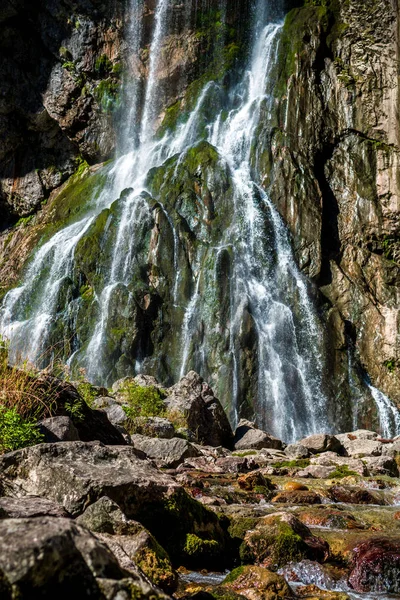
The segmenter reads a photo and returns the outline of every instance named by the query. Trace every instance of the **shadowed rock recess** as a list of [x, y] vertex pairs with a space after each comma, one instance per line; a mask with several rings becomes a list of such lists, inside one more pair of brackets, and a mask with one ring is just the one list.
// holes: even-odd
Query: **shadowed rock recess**
[[340, 600], [400, 598], [400, 325], [399, 112], [400, 8], [394, 0], [2, 0], [0, 16], [0, 600], [91, 598], [102, 600], [162, 599], [271, 600], [298, 598]]

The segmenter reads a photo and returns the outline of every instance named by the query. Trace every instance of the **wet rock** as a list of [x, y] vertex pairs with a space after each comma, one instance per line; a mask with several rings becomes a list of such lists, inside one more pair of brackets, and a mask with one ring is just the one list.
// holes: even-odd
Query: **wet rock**
[[364, 489], [341, 485], [337, 485], [328, 489], [328, 494], [330, 498], [336, 502], [352, 504], [372, 504], [383, 505], [384, 503], [382, 499], [376, 494]]
[[242, 419], [236, 429], [235, 433], [234, 444], [235, 450], [252, 450], [250, 449], [260, 450], [264, 448], [269, 448], [279, 450], [283, 450], [283, 445], [281, 441], [276, 438], [257, 428], [253, 422]]
[[256, 563], [266, 567], [275, 569], [291, 562], [296, 562], [304, 558], [324, 563], [329, 557], [329, 546], [327, 542], [315, 536], [311, 532], [297, 517], [289, 513], [276, 513], [259, 519], [256, 525], [246, 533], [240, 549], [240, 554], [243, 561]]
[[398, 466], [396, 462], [393, 458], [386, 456], [379, 456], [377, 457], [365, 457], [363, 460], [371, 476], [383, 475], [387, 475], [391, 477], [399, 477], [399, 471]]
[[308, 437], [300, 441], [299, 444], [305, 447], [309, 450], [310, 454], [317, 454], [325, 452], [335, 452], [339, 454], [343, 452], [343, 448], [340, 442], [337, 437], [327, 434], [316, 434]]
[[308, 491], [308, 487], [301, 483], [294, 481], [290, 481], [286, 483], [285, 483], [283, 487], [284, 491]]
[[285, 491], [281, 492], [272, 498], [272, 502], [275, 504], [291, 504], [295, 505], [312, 504], [321, 504], [321, 498], [316, 492], [310, 491], [297, 490], [295, 491]]
[[164, 466], [168, 468], [175, 468], [184, 462], [186, 458], [193, 457], [198, 457], [200, 454], [196, 447], [186, 440], [179, 438], [166, 439], [158, 438], [152, 438], [136, 434], [131, 436], [131, 442], [133, 447], [144, 452], [147, 457], [153, 459], [160, 466]]
[[98, 540], [88, 531], [68, 519], [51, 517], [5, 519], [0, 521], [0, 570], [4, 575], [5, 580], [12, 592], [12, 597], [17, 597], [23, 600], [31, 600], [34, 594], [40, 590], [40, 597], [47, 598], [57, 597], [102, 598], [100, 587], [102, 579], [120, 584], [126, 579], [124, 586], [141, 597], [160, 597], [160, 594], [138, 575], [134, 577], [122, 570], [109, 548]]
[[57, 417], [53, 417], [42, 420], [38, 424], [40, 432], [44, 435], [44, 441], [49, 443], [71, 441], [79, 441], [79, 435], [75, 426], [70, 417], [66, 416], [61, 416]]
[[360, 544], [355, 550], [355, 555], [353, 561], [352, 570], [349, 577], [349, 583], [355, 591], [362, 593], [379, 592], [395, 593], [400, 593], [400, 545], [397, 540], [383, 539], [375, 539]]
[[249, 566], [240, 567], [231, 572], [224, 581], [220, 589], [227, 588], [251, 600], [276, 600], [295, 597], [293, 593], [283, 577], [264, 568], [255, 566]]
[[297, 460], [298, 459], [308, 458], [310, 454], [309, 449], [305, 446], [301, 444], [289, 444], [285, 449], [284, 451], [287, 456], [291, 459]]
[[350, 596], [343, 592], [332, 592], [324, 590], [320, 588], [314, 584], [303, 586], [296, 586], [296, 594], [298, 598], [305, 598], [308, 600], [350, 600]]
[[67, 511], [58, 503], [43, 498], [31, 496], [32, 497], [22, 498], [4, 497], [0, 498], [0, 519], [9, 518], [26, 518], [43, 516], [56, 517], [68, 517], [69, 515]]
[[343, 529], [348, 530], [359, 529], [363, 530], [367, 527], [353, 515], [347, 511], [339, 509], [323, 506], [319, 506], [314, 509], [304, 511], [298, 514], [298, 518], [306, 525], [309, 527], [321, 527], [335, 529]]
[[261, 471], [255, 471], [247, 474], [242, 475], [238, 477], [237, 482], [239, 486], [242, 490], [253, 491], [257, 490], [257, 488], [263, 488], [267, 490], [273, 490], [274, 486], [272, 485], [271, 481], [264, 476]]
[[233, 443], [233, 434], [227, 417], [219, 401], [208, 384], [195, 372], [191, 371], [175, 385], [167, 390], [166, 404], [168, 411], [186, 422], [186, 426], [194, 435], [197, 442], [205, 445], [231, 448]]

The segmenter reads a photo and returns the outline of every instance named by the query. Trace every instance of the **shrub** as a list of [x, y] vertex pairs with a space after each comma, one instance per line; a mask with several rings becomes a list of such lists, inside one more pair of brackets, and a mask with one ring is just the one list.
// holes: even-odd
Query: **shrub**
[[165, 416], [165, 406], [162, 392], [157, 388], [153, 386], [143, 387], [134, 382], [127, 382], [122, 390], [123, 399], [129, 404], [124, 409], [129, 419], [135, 419], [139, 417], [146, 417]]
[[16, 450], [28, 446], [38, 444], [43, 440], [43, 436], [38, 429], [35, 420], [31, 419], [25, 419], [19, 414], [15, 408], [8, 409], [4, 405], [0, 405], [0, 452], [6, 452]]

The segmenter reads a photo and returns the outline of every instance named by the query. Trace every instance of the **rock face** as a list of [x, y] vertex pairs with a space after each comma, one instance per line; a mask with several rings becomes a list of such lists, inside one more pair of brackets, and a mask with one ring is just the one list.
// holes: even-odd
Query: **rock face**
[[[333, 380], [341, 379], [339, 410], [335, 407], [339, 427], [346, 428], [349, 376], [347, 351], [358, 356], [376, 386], [381, 388], [394, 400], [399, 402], [399, 280], [399, 182], [397, 176], [399, 156], [399, 136], [398, 107], [399, 89], [397, 74], [399, 13], [396, 2], [379, 0], [372, 6], [360, 0], [339, 0], [335, 2], [308, 3], [303, 7], [293, 9], [286, 19], [274, 90], [276, 100], [276, 128], [265, 144], [269, 149], [263, 168], [265, 185], [269, 185], [271, 197], [290, 228], [300, 266], [318, 284], [327, 307], [326, 318], [330, 331], [330, 351]], [[376, 418], [368, 393], [359, 386], [361, 422], [370, 427]], [[352, 385], [357, 386], [358, 373], [353, 373]]]

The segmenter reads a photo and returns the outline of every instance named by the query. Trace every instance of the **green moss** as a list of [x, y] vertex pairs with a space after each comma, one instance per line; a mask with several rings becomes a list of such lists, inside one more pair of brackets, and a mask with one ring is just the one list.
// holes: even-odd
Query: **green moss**
[[116, 110], [119, 106], [120, 102], [120, 96], [119, 96], [121, 87], [119, 82], [113, 79], [109, 78], [100, 82], [94, 91], [94, 96], [104, 113], [111, 113]]
[[176, 589], [177, 579], [177, 575], [173, 568], [169, 557], [167, 553], [153, 537], [152, 542], [150, 547], [146, 547], [139, 550], [134, 557], [135, 562], [138, 566], [150, 580], [154, 584], [158, 586], [166, 592], [172, 592]]
[[16, 224], [16, 227], [21, 226], [27, 226], [33, 220], [34, 216], [35, 215], [28, 215], [30, 216], [20, 218]]
[[240, 566], [230, 572], [229, 574], [224, 580], [222, 584], [223, 585], [227, 584], [232, 583], [238, 579], [244, 572], [246, 567]]
[[113, 70], [113, 65], [111, 61], [108, 57], [108, 56], [104, 54], [97, 58], [97, 59], [95, 63], [95, 70], [100, 76], [104, 76], [112, 72]]
[[267, 527], [256, 530], [250, 534], [249, 539], [243, 543], [240, 549], [240, 557], [243, 563], [261, 563], [266, 562], [270, 568], [276, 569], [289, 563], [301, 560], [306, 555], [307, 547], [300, 536], [294, 532], [292, 528], [287, 523], [277, 520]]
[[253, 456], [258, 454], [257, 451], [256, 451], [248, 450], [250, 451], [240, 452], [234, 452], [233, 455], [234, 456], [240, 457]]
[[196, 565], [199, 561], [204, 565], [204, 558], [211, 561], [219, 554], [218, 543], [216, 540], [212, 540], [202, 539], [194, 534], [187, 534], [183, 551], [191, 561]]
[[386, 360], [384, 363], [385, 368], [391, 373], [394, 373], [397, 368], [397, 364], [395, 360], [393, 359], [389, 359], [391, 360]]
[[335, 471], [334, 471], [330, 474], [329, 478], [336, 479], [351, 476], [359, 477], [358, 473], [354, 471], [351, 471], [347, 465], [341, 465], [336, 467]]

